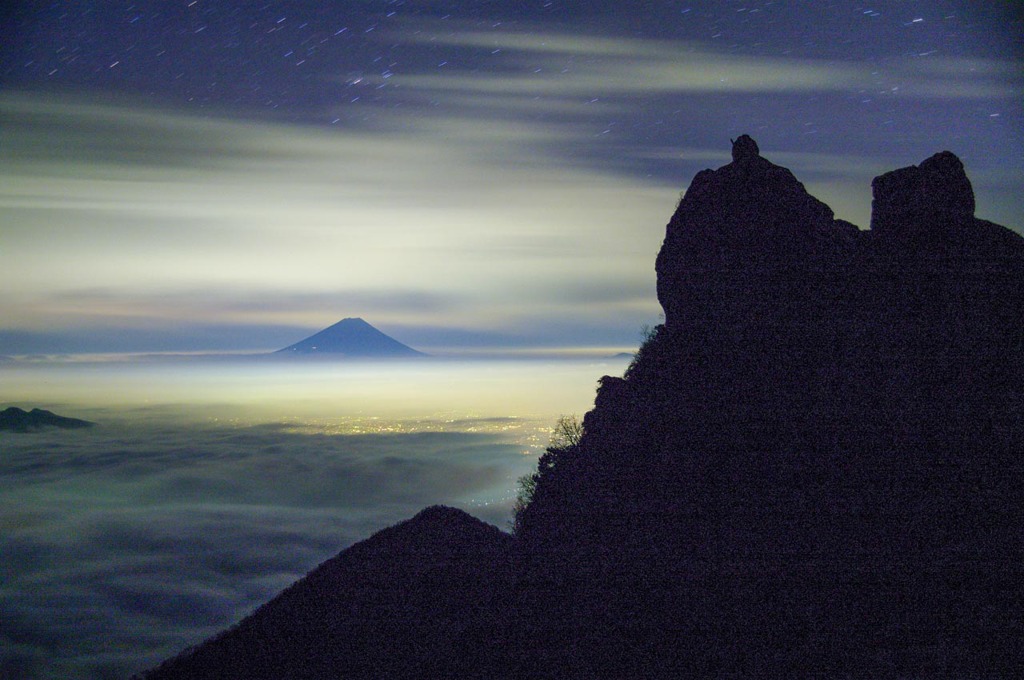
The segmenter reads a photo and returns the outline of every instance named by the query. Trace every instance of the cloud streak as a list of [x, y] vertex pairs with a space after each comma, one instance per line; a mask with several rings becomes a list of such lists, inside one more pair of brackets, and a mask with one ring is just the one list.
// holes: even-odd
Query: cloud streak
[[866, 90], [883, 94], [891, 91], [888, 82], [905, 82], [904, 93], [915, 97], [949, 99], [1018, 98], [1024, 90], [1019, 63], [1009, 60], [945, 57], [898, 57], [885, 59], [885, 77], [875, 61], [773, 57], [722, 52], [698, 41], [665, 41], [538, 31], [424, 30], [418, 27], [396, 36], [406, 42], [437, 47], [486, 49], [497, 55], [502, 67], [498, 72], [418, 75], [397, 75], [397, 85], [445, 93], [467, 93], [511, 96], [554, 96], [560, 99], [579, 97], [620, 97], [644, 95], [711, 93], [840, 92]]
[[[979, 215], [1019, 227], [1024, 79], [1019, 58], [994, 48], [910, 51], [952, 31], [930, 21], [883, 24], [896, 33], [907, 31], [908, 49], [873, 49], [852, 39], [878, 34], [853, 7], [794, 12], [779, 8], [722, 21], [712, 10], [658, 15], [689, 30], [632, 32], [602, 22], [595, 8], [580, 25], [526, 19], [508, 23], [398, 16], [355, 38], [331, 35], [323, 50], [354, 50], [348, 59], [313, 59], [294, 86], [311, 95], [305, 109], [270, 117], [215, 101], [202, 111], [166, 108], [128, 96], [53, 89], [50, 94], [10, 91], [0, 94], [0, 208], [5, 214], [0, 281], [9, 295], [0, 304], [8, 338], [58, 334], [73, 344], [76, 330], [105, 327], [142, 351], [171, 326], [181, 350], [276, 347], [284, 327], [312, 332], [344, 316], [359, 316], [386, 327], [441, 330], [464, 340], [502, 334], [519, 344], [582, 344], [626, 342], [639, 326], [657, 319], [658, 305], [633, 293], [653, 289], [652, 262], [678, 194], [697, 171], [728, 162], [727, 138], [753, 133], [768, 158], [786, 165], [843, 218], [868, 226], [871, 177], [949, 147], [964, 159], [979, 196]], [[860, 26], [818, 46], [788, 45], [784, 25], [801, 17], [845, 28], [840, 9]], [[717, 24], [758, 27], [764, 40], [751, 43], [712, 39]]]
[[[656, 197], [665, 190], [597, 174], [568, 176], [537, 168], [551, 163], [540, 156], [524, 155], [522, 165], [509, 161], [509, 152], [533, 132], [528, 127], [499, 136], [484, 132], [486, 121], [458, 127], [457, 134], [380, 137], [217, 121], [202, 122], [171, 113], [48, 101], [25, 96], [12, 98], [15, 111], [38, 109], [41, 116], [61, 119], [55, 147], [94, 128], [79, 121], [99, 118], [112, 131], [127, 122], [129, 133], [94, 140], [102, 155], [22, 158], [18, 153], [4, 167], [0, 206], [11, 218], [0, 257], [10, 294], [5, 303], [5, 322], [25, 330], [46, 331], [54, 324], [94, 325], [97, 320], [130, 327], [148, 316], [153, 327], [168, 322], [304, 325], [308, 330], [337, 320], [325, 315], [368, 317], [372, 322], [435, 325], [439, 317], [452, 327], [494, 328], [540, 301], [546, 293], [493, 305], [501, 292], [555, 272], [584, 280], [608, 274], [587, 269], [592, 262], [611, 259], [612, 252], [635, 252], [637, 270], [655, 253], [660, 231]], [[205, 157], [191, 136], [196, 129], [218, 140], [217, 163], [188, 164], [187, 157]], [[29, 138], [45, 130], [27, 116], [8, 134]], [[147, 161], [105, 162], [103, 154]], [[164, 138], [158, 149], [147, 148], [151, 137]], [[485, 160], [500, 149], [501, 164]], [[641, 250], [633, 244], [639, 236], [647, 243]]]

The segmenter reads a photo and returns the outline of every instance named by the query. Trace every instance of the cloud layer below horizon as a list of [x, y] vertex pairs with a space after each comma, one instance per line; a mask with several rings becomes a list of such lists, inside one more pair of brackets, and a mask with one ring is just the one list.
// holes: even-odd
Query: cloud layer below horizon
[[25, 408], [38, 406], [99, 423], [92, 429], [0, 435], [0, 621], [0, 676], [25, 678], [126, 678], [230, 625], [339, 550], [434, 503], [453, 505], [506, 529], [518, 477], [532, 470], [559, 413], [586, 410], [601, 371], [621, 372], [623, 364], [446, 362], [317, 366], [166, 361], [147, 364], [24, 364], [3, 368], [5, 389]]
[[[528, 467], [515, 440], [497, 435], [462, 432], [345, 435], [301, 434], [286, 426], [174, 428], [136, 425], [122, 429], [108, 425], [89, 433], [49, 433], [27, 439], [3, 434], [5, 456], [0, 466], [0, 552], [4, 555], [0, 593], [0, 670], [5, 677], [127, 677], [230, 625], [338, 550], [435, 502], [460, 505], [490, 521], [504, 523], [515, 478]], [[492, 500], [497, 511], [470, 501], [476, 495]]]

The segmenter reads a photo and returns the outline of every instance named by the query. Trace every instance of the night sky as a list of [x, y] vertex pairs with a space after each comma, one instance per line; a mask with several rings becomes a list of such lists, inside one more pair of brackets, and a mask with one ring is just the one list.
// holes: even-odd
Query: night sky
[[653, 262], [678, 195], [697, 171], [729, 162], [729, 138], [749, 132], [769, 159], [788, 167], [841, 217], [868, 227], [871, 177], [949, 148], [964, 161], [978, 197], [978, 215], [1020, 230], [1024, 224], [1024, 22], [1017, 2], [486, 2], [145, 0], [134, 2], [4, 2], [0, 36], [0, 354], [275, 349], [348, 316], [359, 316], [416, 348], [443, 352], [505, 347], [635, 347], [641, 325], [658, 321]]

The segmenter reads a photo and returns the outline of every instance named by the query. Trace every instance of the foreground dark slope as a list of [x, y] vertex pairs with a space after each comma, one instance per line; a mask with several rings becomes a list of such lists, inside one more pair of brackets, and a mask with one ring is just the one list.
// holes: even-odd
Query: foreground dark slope
[[[353, 571], [325, 571], [325, 565], [234, 629], [169, 664], [150, 677], [671, 677], [704, 676], [1013, 677], [1023, 668], [1024, 605], [1021, 384], [1024, 379], [1024, 239], [1003, 227], [973, 218], [974, 196], [960, 161], [949, 152], [875, 179], [872, 230], [861, 233], [808, 194], [791, 173], [761, 157], [752, 139], [737, 141], [732, 164], [696, 176], [671, 221], [657, 262], [658, 296], [667, 316], [622, 378], [604, 377], [581, 442], [544, 459], [533, 501], [520, 517], [515, 540], [465, 518], [452, 523], [429, 573], [421, 575], [407, 547], [437, 540], [431, 523], [410, 522], [399, 535], [383, 532], [361, 545], [389, 545], [384, 561], [363, 556], [356, 545], [335, 558]], [[359, 570], [376, 573], [381, 591], [366, 599]], [[260, 640], [272, 653], [254, 654], [251, 640]], [[415, 596], [432, 582], [431, 597]]]
[[443, 660], [448, 641], [464, 630], [479, 609], [509, 587], [508, 559], [511, 537], [461, 511], [436, 505], [347, 549], [321, 565], [231, 629], [146, 674], [147, 678], [224, 678], [280, 680], [292, 678], [376, 678], [407, 677], [411, 668], [429, 675]]

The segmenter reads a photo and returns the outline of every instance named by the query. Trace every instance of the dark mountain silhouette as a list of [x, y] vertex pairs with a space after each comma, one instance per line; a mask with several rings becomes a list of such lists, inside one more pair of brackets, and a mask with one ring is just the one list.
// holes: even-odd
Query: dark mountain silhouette
[[[1023, 668], [1021, 611], [1024, 606], [1024, 427], [1021, 387], [1024, 382], [1024, 239], [1005, 228], [973, 217], [974, 195], [960, 161], [949, 152], [875, 179], [872, 230], [860, 232], [811, 196], [789, 171], [762, 158], [752, 138], [736, 140], [731, 164], [696, 175], [671, 220], [657, 262], [658, 296], [666, 314], [621, 378], [604, 376], [581, 436], [560, 442], [542, 457], [509, 540], [466, 520], [448, 523], [441, 539], [432, 523], [413, 520], [360, 543], [391, 546], [383, 563], [353, 547], [334, 559], [371, 574], [384, 591], [364, 598], [359, 578], [321, 568], [280, 596], [294, 598], [290, 610], [262, 608], [244, 624], [147, 676], [152, 678], [433, 677], [1013, 677]], [[439, 539], [433, 596], [424, 600], [403, 556]], [[275, 659], [302, 656], [302, 665], [284, 668], [241, 647], [244, 627], [260, 626]], [[496, 555], [474, 563], [475, 550], [446, 552], [460, 532], [472, 544], [484, 534]], [[334, 633], [339, 616], [366, 623], [346, 644]], [[342, 669], [338, 658], [390, 660]], [[437, 606], [437, 626], [418, 623]], [[217, 659], [216, 673], [207, 671], [200, 658]]]
[[[792, 176], [738, 142], [732, 164], [697, 175], [672, 218], [657, 262], [658, 296], [667, 316], [623, 377], [603, 379], [580, 446], [562, 452], [541, 469], [534, 497], [518, 521], [521, 551], [544, 556], [520, 581], [558, 584], [540, 595], [527, 589], [519, 615], [538, 624], [531, 643], [559, 635], [558, 612], [575, 628], [611, 609], [625, 625], [591, 634], [584, 648], [607, 651], [602, 663], [618, 675], [658, 673], [673, 675], [923, 677], [1004, 676], [1024, 660], [1013, 638], [1021, 632], [1012, 613], [1024, 595], [1018, 558], [1023, 555], [1021, 485], [1024, 480], [1021, 387], [1024, 376], [1024, 238], [973, 216], [973, 195], [961, 163], [948, 152], [874, 180], [873, 229], [863, 233], [838, 220]], [[582, 572], [594, 572], [582, 581], [602, 597], [571, 596]], [[572, 646], [552, 652], [571, 666]]]
[[63, 429], [77, 429], [91, 427], [96, 424], [88, 421], [59, 416], [47, 410], [35, 408], [27, 412], [17, 407], [9, 407], [0, 413], [0, 431], [9, 431], [21, 433], [32, 432], [52, 427]]
[[466, 631], [476, 614], [510, 586], [509, 560], [512, 537], [456, 509], [434, 506], [349, 548], [324, 563], [233, 628], [193, 650], [166, 662], [149, 677], [278, 679], [301, 678], [370, 678], [403, 677], [412, 669], [422, 670], [429, 678], [428, 669], [442, 667], [450, 641]]
[[276, 354], [301, 355], [327, 355], [357, 358], [387, 358], [420, 357], [427, 356], [403, 344], [381, 332], [360, 318], [345, 318], [337, 323], [297, 343], [276, 352]]

